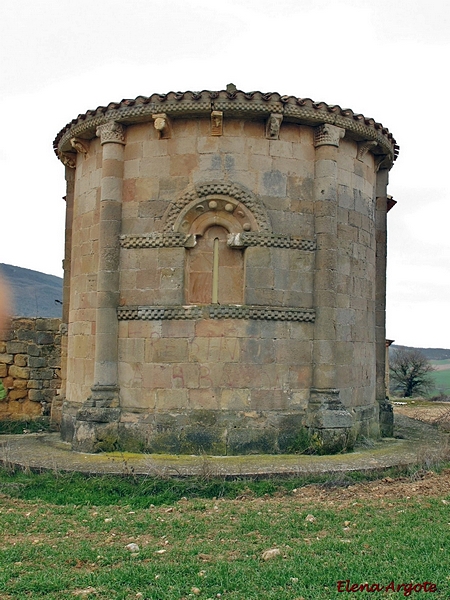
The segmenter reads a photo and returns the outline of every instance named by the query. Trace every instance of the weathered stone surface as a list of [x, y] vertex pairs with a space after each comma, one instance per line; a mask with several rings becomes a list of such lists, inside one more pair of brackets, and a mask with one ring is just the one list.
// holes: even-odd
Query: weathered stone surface
[[[60, 155], [74, 150], [70, 140], [77, 137], [90, 148], [68, 178], [64, 316], [69, 328], [62, 360], [45, 349], [58, 324], [26, 326], [20, 340], [28, 341], [31, 381], [42, 381], [42, 386], [29, 385], [44, 396], [57, 386], [60, 366], [67, 401], [62, 407], [62, 435], [78, 449], [143, 448], [151, 451], [236, 453], [308, 451], [310, 444], [319, 451], [350, 448], [355, 435], [379, 435], [378, 403], [383, 399], [384, 347], [386, 206], [374, 196], [386, 196], [387, 172], [398, 150], [391, 135], [383, 128], [340, 108], [278, 95], [222, 91], [152, 97], [150, 102], [120, 103], [98, 118], [76, 119], [55, 140]], [[107, 412], [112, 406], [90, 391], [98, 384], [114, 389], [114, 412]], [[211, 105], [216, 119], [211, 130]], [[381, 156], [387, 168], [378, 169]]]
[[[60, 319], [52, 319], [13, 318], [11, 324], [7, 342], [2, 342], [0, 358], [0, 376], [3, 380], [4, 387], [8, 390], [8, 395], [3, 403], [0, 418], [27, 419], [49, 414], [51, 405], [60, 386], [60, 369], [55, 367], [60, 365], [60, 350], [61, 338], [59, 334]], [[39, 335], [45, 345], [37, 345]]]
[[276, 437], [276, 431], [272, 428], [239, 429], [237, 428], [230, 431], [227, 447], [227, 453], [231, 455], [248, 454], [269, 454], [277, 452]]
[[33, 356], [36, 357], [41, 356], [42, 351], [40, 347], [36, 344], [28, 344], [27, 349], [27, 353], [29, 356]]
[[16, 354], [14, 357], [14, 364], [21, 367], [26, 367], [27, 365], [28, 359], [27, 355], [23, 354]]
[[12, 364], [14, 361], [14, 355], [12, 354], [11, 354], [4, 353], [0, 354], [0, 363], [7, 364]]
[[8, 341], [6, 345], [6, 347], [7, 353], [11, 354], [26, 353], [27, 349], [27, 344], [23, 342], [15, 341]]
[[394, 419], [393, 408], [392, 403], [387, 400], [380, 404], [380, 432], [383, 437], [393, 437], [394, 433]]
[[20, 400], [25, 398], [28, 396], [28, 392], [25, 388], [25, 390], [19, 389], [14, 389], [10, 391], [8, 395], [8, 399], [11, 401]]
[[47, 366], [48, 362], [45, 357], [29, 357], [28, 361], [28, 365], [30, 368], [34, 368], [43, 367]]
[[12, 365], [9, 369], [9, 375], [15, 378], [28, 379], [28, 378], [30, 374], [30, 370], [29, 369], [24, 367], [20, 367], [16, 365]]
[[28, 388], [27, 383], [27, 381], [22, 379], [15, 379], [13, 383], [13, 388], [16, 389], [26, 389]]
[[31, 401], [38, 402], [44, 400], [44, 395], [42, 391], [40, 390], [30, 389], [28, 393], [28, 396]]

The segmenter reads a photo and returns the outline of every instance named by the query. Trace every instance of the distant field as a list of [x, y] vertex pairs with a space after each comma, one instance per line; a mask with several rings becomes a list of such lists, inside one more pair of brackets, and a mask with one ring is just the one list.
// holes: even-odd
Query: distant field
[[443, 370], [450, 369], [450, 359], [447, 359], [443, 360], [431, 360], [430, 362], [435, 368], [439, 370]]
[[445, 359], [447, 360], [430, 361], [431, 363], [436, 369], [432, 374], [432, 376], [435, 382], [435, 389], [429, 395], [436, 395], [439, 393], [443, 393], [450, 396], [450, 359]]

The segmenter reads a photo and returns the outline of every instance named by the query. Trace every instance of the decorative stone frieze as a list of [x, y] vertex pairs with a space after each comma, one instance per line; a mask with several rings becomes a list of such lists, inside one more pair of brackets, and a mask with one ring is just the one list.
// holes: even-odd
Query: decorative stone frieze
[[117, 310], [118, 320], [170, 320], [177, 319], [181, 320], [192, 319], [197, 319], [202, 317], [202, 307], [198, 306], [145, 306], [141, 307], [119, 307]]
[[190, 248], [194, 246], [196, 242], [194, 235], [186, 235], [179, 233], [171, 232], [173, 233], [157, 233], [142, 235], [135, 235], [129, 234], [120, 236], [120, 245], [124, 248], [156, 248], [183, 247]]
[[241, 248], [253, 246], [284, 248], [288, 248], [309, 251], [314, 251], [316, 248], [316, 243], [312, 240], [305, 240], [291, 236], [273, 235], [264, 234], [259, 232], [250, 232], [246, 233], [229, 234], [227, 243], [230, 247]]
[[150, 97], [140, 96], [135, 99], [129, 99], [103, 106], [80, 115], [59, 133], [54, 142], [55, 151], [67, 151], [70, 147], [70, 138], [76, 136], [88, 137], [95, 136], [96, 128], [109, 120], [121, 120], [128, 123], [151, 120], [153, 114], [163, 113], [169, 116], [178, 116], [189, 115], [197, 118], [206, 114], [210, 114], [211, 110], [226, 111], [229, 116], [238, 115], [253, 118], [260, 116], [267, 119], [271, 113], [283, 114], [284, 120], [316, 125], [328, 123], [341, 127], [361, 138], [377, 140], [381, 153], [390, 157], [391, 164], [397, 157], [399, 148], [390, 132], [379, 123], [349, 109], [343, 109], [339, 106], [314, 101], [309, 98], [299, 98], [292, 96], [282, 96], [277, 93], [245, 92], [238, 90], [231, 92], [225, 90], [217, 91], [204, 90], [200, 92], [170, 92], [166, 94], [154, 94]]
[[184, 320], [211, 319], [247, 319], [267, 321], [290, 321], [310, 323], [314, 323], [316, 312], [312, 309], [302, 309], [289, 307], [250, 306], [228, 305], [194, 305], [190, 306], [177, 306], [119, 307], [117, 311], [119, 321], [138, 320]]
[[101, 145], [108, 143], [116, 143], [120, 144], [125, 145], [125, 141], [124, 130], [123, 126], [119, 123], [115, 121], [110, 121], [99, 126], [96, 130], [96, 134], [100, 139]]
[[281, 308], [277, 307], [259, 306], [236, 306], [210, 305], [209, 310], [210, 318], [217, 319], [251, 319], [273, 321], [293, 321], [314, 323], [315, 317], [315, 311], [302, 309], [285, 307]]
[[344, 137], [345, 133], [345, 129], [326, 123], [326, 124], [320, 126], [315, 128], [314, 133], [314, 146], [317, 147], [324, 146], [326, 145], [339, 147], [339, 141]]
[[217, 196], [221, 196], [230, 198], [244, 205], [253, 215], [256, 221], [259, 230], [269, 232], [271, 228], [267, 214], [260, 202], [259, 203], [252, 193], [238, 184], [224, 181], [225, 182], [209, 182], [201, 183], [183, 193], [179, 199], [169, 206], [163, 218], [165, 222], [164, 228], [164, 232], [170, 232], [174, 231], [176, 222], [182, 210], [190, 203], [199, 199]]
[[280, 129], [283, 118], [283, 115], [278, 113], [272, 113], [269, 117], [266, 124], [266, 139], [278, 139], [279, 137]]

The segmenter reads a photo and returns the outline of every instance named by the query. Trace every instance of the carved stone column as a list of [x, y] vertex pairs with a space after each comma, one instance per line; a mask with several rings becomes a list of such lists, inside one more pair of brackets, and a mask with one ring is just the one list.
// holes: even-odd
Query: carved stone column
[[393, 408], [387, 395], [386, 376], [386, 329], [385, 325], [386, 315], [386, 277], [387, 255], [387, 222], [388, 200], [387, 194], [388, 174], [388, 169], [380, 169], [377, 174], [376, 185], [376, 206], [375, 210], [376, 242], [376, 250], [375, 317], [376, 359], [376, 398], [380, 407], [380, 432], [383, 437], [392, 437], [394, 424]]
[[339, 399], [339, 390], [336, 386], [337, 377], [336, 370], [337, 341], [336, 336], [336, 310], [338, 242], [337, 234], [338, 186], [338, 174], [337, 159], [339, 143], [345, 133], [344, 129], [329, 124], [325, 124], [315, 129], [315, 187], [314, 191], [315, 231], [317, 244], [314, 283], [314, 305], [316, 312], [315, 330], [313, 346], [313, 381], [308, 409], [308, 426], [320, 439], [323, 451], [328, 452], [345, 448], [348, 444], [348, 434], [352, 424], [352, 418]]
[[122, 204], [124, 133], [123, 126], [114, 121], [99, 126], [96, 132], [103, 148], [99, 232], [99, 262], [98, 266], [94, 380], [91, 396], [78, 413], [74, 439], [74, 449], [86, 451], [112, 450], [118, 435], [118, 423], [120, 416], [118, 378], [118, 330], [117, 309], [119, 297], [119, 269]]
[[71, 257], [72, 249], [72, 237], [73, 217], [75, 172], [74, 163], [70, 164], [66, 163], [65, 169], [66, 189], [66, 194], [65, 198], [66, 206], [65, 233], [65, 239], [63, 269], [64, 273], [63, 284], [63, 295], [61, 331], [61, 386], [59, 395], [54, 398], [51, 409], [51, 422], [56, 425], [60, 425], [62, 418], [62, 406], [66, 396], [67, 370], [68, 336], [68, 328], [70, 304]]

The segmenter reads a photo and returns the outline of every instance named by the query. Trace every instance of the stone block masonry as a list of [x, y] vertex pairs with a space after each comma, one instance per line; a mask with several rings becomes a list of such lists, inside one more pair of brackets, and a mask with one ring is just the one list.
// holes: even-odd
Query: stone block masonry
[[[380, 411], [384, 401], [386, 226], [388, 173], [399, 151], [394, 139], [384, 126], [348, 109], [291, 96], [240, 91], [230, 84], [226, 90], [160, 94], [110, 104], [74, 118], [56, 137], [53, 148], [64, 165], [67, 184], [63, 311], [62, 386], [53, 413], [61, 412], [61, 435], [76, 451], [141, 450], [152, 452], [233, 454], [301, 451], [310, 441], [320, 453], [349, 449], [357, 436], [376, 437], [380, 435]], [[35, 366], [17, 364], [16, 369], [47, 369]]]
[[11, 320], [9, 329], [0, 333], [0, 377], [7, 392], [6, 398], [0, 401], [0, 420], [26, 420], [44, 416], [50, 416], [53, 401], [61, 386], [61, 320], [54, 318], [22, 318], [18, 317]]

